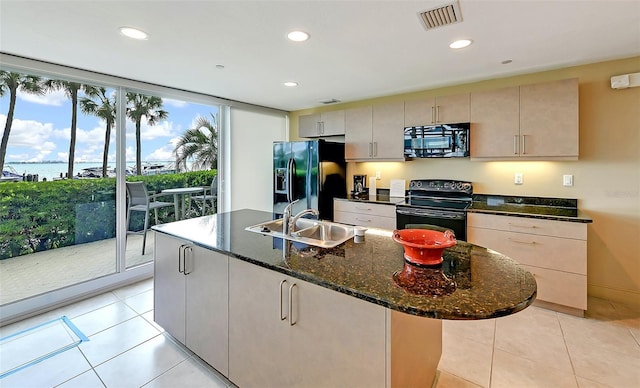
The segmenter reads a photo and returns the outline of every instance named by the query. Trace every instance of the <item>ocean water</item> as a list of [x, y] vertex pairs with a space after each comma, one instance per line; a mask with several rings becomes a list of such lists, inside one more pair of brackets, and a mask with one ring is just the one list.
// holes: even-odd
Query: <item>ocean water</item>
[[[5, 166], [10, 166], [19, 174], [31, 175], [38, 174], [38, 181], [42, 181], [44, 177], [48, 182], [56, 178], [60, 178], [60, 174], [65, 175], [67, 171], [68, 163], [10, 163], [5, 163]], [[90, 168], [97, 167], [101, 169], [102, 163], [100, 162], [76, 162], [74, 165], [74, 175], [86, 168]], [[127, 166], [135, 166], [135, 161], [127, 162]], [[115, 163], [114, 163], [108, 165], [109, 170], [115, 168]], [[157, 162], [160, 163], [169, 163], [167, 162]]]

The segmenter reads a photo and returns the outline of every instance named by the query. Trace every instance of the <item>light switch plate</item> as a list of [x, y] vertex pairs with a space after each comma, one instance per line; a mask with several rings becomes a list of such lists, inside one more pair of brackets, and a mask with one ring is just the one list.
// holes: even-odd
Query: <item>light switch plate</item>
[[517, 185], [522, 185], [523, 183], [523, 173], [515, 173], [514, 179], [514, 183]]
[[573, 175], [563, 175], [563, 186], [568, 187], [574, 186], [573, 185]]

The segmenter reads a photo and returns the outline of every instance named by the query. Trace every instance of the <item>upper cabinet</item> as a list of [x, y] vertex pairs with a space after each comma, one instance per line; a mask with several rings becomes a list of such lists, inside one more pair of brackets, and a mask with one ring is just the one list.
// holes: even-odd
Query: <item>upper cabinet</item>
[[413, 100], [405, 101], [404, 127], [420, 126], [436, 124], [441, 124], [462, 123], [470, 121], [470, 94], [463, 94], [433, 97], [417, 100]]
[[308, 115], [303, 115], [299, 116], [299, 137], [314, 137], [337, 136], [345, 135], [345, 110], [337, 110]]
[[578, 79], [569, 79], [557, 81], [502, 89], [471, 93], [471, 157], [493, 159], [517, 158], [522, 159], [578, 159]]
[[403, 141], [404, 103], [399, 101], [394, 103], [380, 104], [346, 110], [345, 119], [346, 124], [345, 135], [345, 159], [353, 161], [382, 160], [404, 160], [404, 145]]

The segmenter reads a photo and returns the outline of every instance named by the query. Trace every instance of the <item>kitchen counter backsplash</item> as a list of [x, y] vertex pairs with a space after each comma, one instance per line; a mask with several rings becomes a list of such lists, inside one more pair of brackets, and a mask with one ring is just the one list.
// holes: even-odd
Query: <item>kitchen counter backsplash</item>
[[514, 196], [481, 194], [474, 194], [472, 205], [468, 210], [472, 212], [477, 212], [499, 214], [507, 214], [511, 216], [532, 217], [536, 218], [555, 219], [578, 222], [593, 222], [590, 218], [578, 210], [577, 205], [577, 199], [562, 198], [540, 197]]

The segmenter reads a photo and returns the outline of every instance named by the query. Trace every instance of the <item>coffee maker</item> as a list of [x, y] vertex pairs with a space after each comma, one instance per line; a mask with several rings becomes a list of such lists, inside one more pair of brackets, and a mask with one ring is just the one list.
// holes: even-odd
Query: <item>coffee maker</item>
[[357, 198], [359, 197], [368, 196], [368, 188], [366, 187], [367, 181], [367, 175], [354, 175], [353, 178], [353, 190], [351, 193], [352, 196]]

